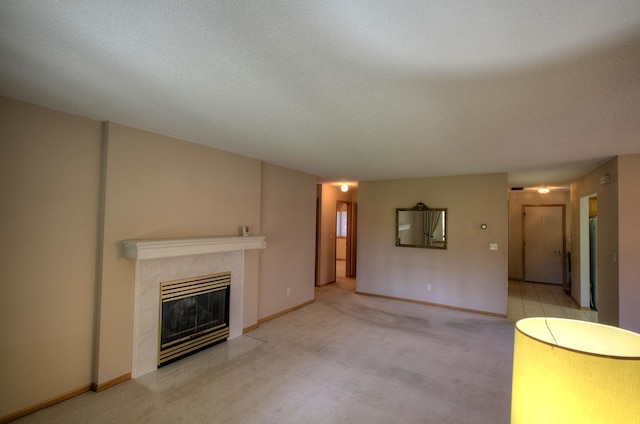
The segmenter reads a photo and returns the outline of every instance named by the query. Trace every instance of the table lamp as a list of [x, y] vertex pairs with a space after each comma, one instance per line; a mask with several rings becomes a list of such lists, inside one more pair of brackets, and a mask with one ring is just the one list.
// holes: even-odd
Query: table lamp
[[527, 318], [517, 322], [515, 330], [511, 416], [511, 424], [536, 423], [583, 423], [587, 424], [606, 423], [640, 423], [640, 334], [615, 327], [590, 322], [556, 318]]

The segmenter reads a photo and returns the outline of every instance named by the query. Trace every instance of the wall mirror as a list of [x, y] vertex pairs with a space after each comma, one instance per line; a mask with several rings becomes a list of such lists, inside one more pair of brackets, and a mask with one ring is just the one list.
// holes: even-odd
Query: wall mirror
[[429, 208], [424, 203], [419, 203], [412, 208], [396, 208], [396, 246], [441, 249], [447, 249], [447, 208]]

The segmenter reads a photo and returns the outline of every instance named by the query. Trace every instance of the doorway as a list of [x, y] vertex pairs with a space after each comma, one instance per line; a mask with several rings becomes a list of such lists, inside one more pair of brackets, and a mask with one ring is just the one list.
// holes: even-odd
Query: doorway
[[357, 213], [357, 203], [349, 201], [339, 201], [336, 202], [336, 232], [335, 243], [336, 277], [356, 278], [356, 263]]
[[598, 303], [598, 279], [597, 228], [598, 223], [597, 212], [597, 196], [595, 192], [580, 199], [580, 303], [581, 307], [597, 311]]
[[523, 218], [522, 222], [523, 246], [523, 279], [527, 281], [563, 285], [566, 272], [566, 252], [565, 235], [566, 231], [565, 210], [565, 204], [551, 204], [547, 205], [522, 205]]

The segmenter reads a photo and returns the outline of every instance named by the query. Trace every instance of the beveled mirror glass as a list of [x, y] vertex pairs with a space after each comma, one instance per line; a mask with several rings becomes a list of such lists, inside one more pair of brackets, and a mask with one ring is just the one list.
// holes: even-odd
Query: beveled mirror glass
[[412, 208], [396, 208], [396, 246], [441, 249], [447, 249], [447, 208], [429, 208], [424, 203], [419, 203]]

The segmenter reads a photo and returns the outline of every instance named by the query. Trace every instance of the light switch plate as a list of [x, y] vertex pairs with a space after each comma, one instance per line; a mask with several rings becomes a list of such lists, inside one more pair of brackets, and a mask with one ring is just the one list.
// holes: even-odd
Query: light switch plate
[[490, 243], [489, 245], [489, 249], [492, 250], [493, 250], [497, 251], [498, 249], [498, 244], [496, 243]]

